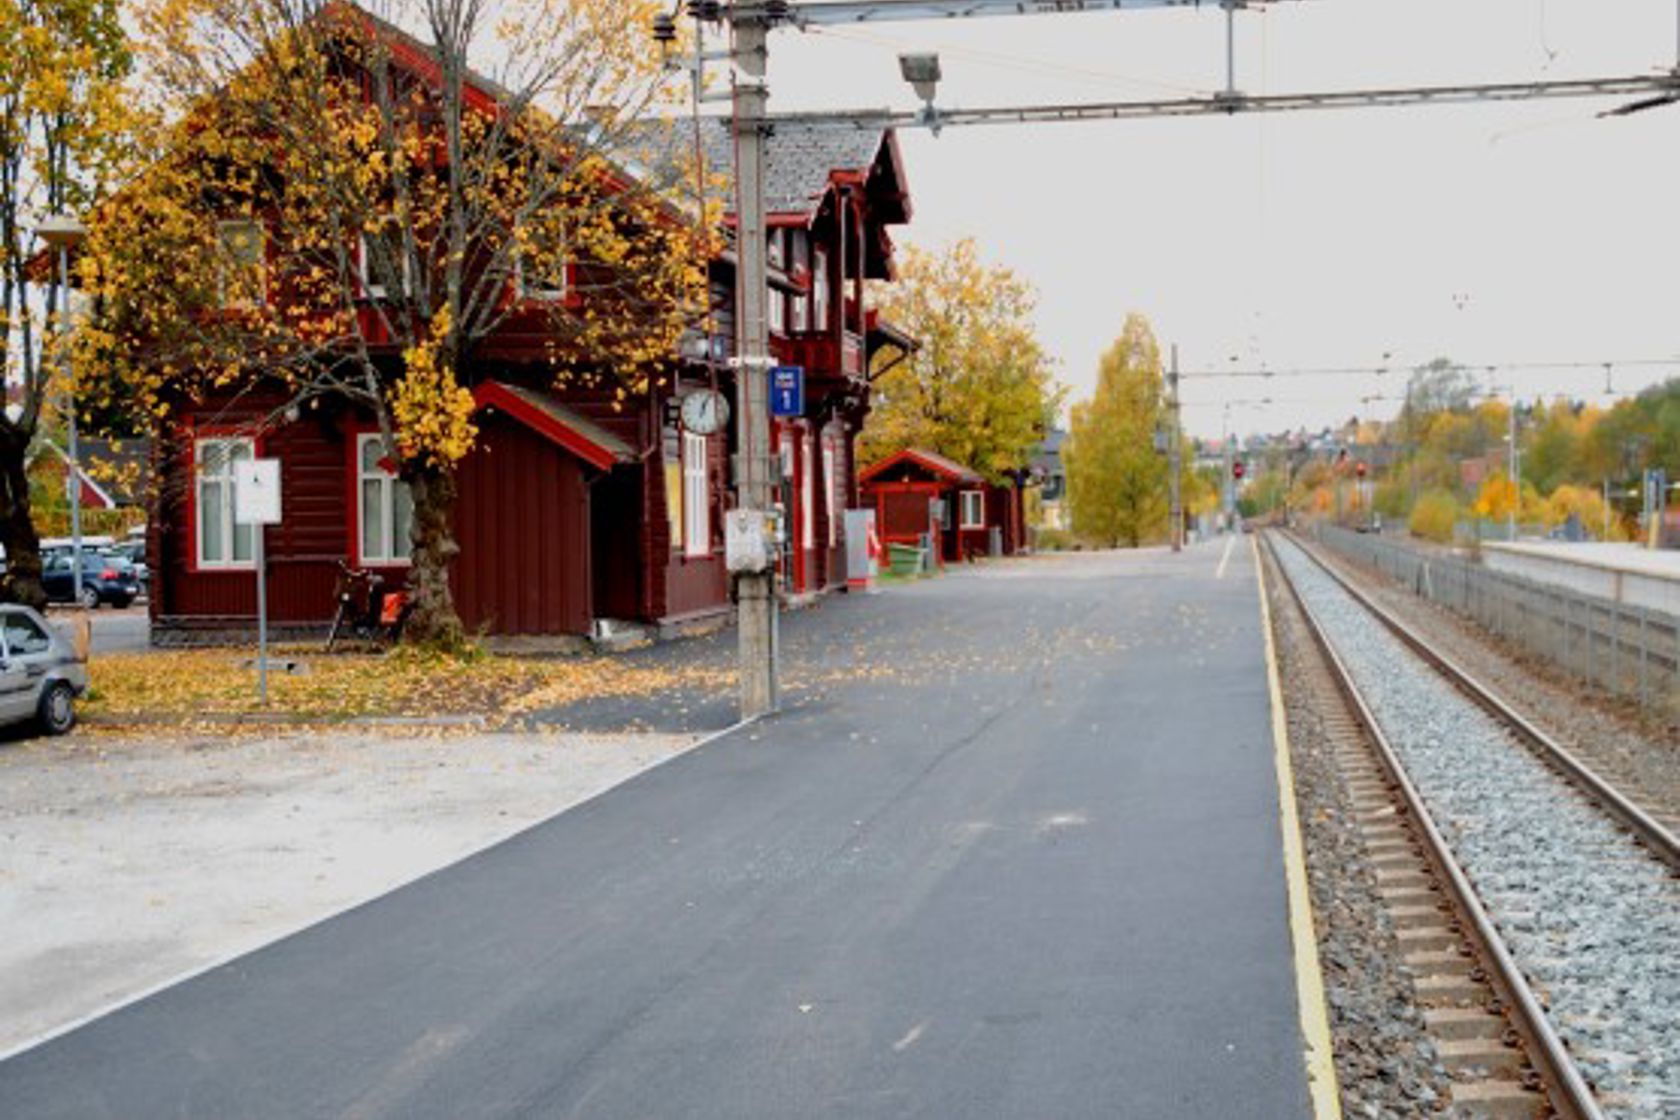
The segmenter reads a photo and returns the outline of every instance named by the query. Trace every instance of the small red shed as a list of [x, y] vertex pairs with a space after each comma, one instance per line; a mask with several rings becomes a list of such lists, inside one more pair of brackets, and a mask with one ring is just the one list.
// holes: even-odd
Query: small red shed
[[940, 541], [937, 558], [942, 562], [963, 560], [990, 554], [990, 530], [996, 523], [988, 496], [989, 486], [981, 474], [940, 454], [909, 447], [869, 467], [858, 476], [866, 506], [875, 508], [882, 543], [918, 544], [924, 534], [937, 533]]

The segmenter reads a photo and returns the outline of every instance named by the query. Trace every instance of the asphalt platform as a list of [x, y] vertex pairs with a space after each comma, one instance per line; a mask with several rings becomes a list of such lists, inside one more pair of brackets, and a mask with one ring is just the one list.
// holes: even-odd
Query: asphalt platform
[[[0, 1117], [34, 1117], [986, 1117], [1289, 1118], [1309, 1115], [1287, 913], [1261, 624], [1251, 554], [1245, 541], [1183, 553], [1086, 554], [984, 566], [874, 595], [843, 596], [787, 620], [788, 706], [780, 716], [715, 740], [486, 852], [1, 1063]], [[666, 659], [727, 657], [729, 636], [651, 653]], [[694, 719], [716, 722], [721, 702], [678, 705]]]

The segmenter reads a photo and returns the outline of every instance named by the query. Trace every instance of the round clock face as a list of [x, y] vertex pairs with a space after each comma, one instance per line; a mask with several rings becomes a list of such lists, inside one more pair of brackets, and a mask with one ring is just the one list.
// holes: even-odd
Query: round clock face
[[692, 391], [681, 400], [681, 416], [683, 427], [693, 434], [707, 436], [720, 432], [729, 420], [729, 407], [727, 401], [720, 392], [710, 389]]

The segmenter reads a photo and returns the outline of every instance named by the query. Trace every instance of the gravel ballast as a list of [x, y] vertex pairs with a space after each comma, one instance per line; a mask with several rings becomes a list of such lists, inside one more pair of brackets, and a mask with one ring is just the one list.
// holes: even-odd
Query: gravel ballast
[[1495, 721], [1422, 663], [1288, 541], [1278, 542], [1279, 559], [1334, 643], [1520, 966], [1549, 1008], [1549, 1016], [1613, 1116], [1633, 1118], [1680, 1116], [1680, 889], [1667, 870], [1553, 774]]
[[[1426, 1115], [1444, 1109], [1450, 1096], [1450, 1079], [1427, 1032], [1422, 1011], [1357, 822], [1353, 801], [1317, 696], [1296, 687], [1285, 699], [1296, 796], [1306, 844], [1308, 871], [1320, 961], [1324, 977], [1343, 1112], [1346, 1116], [1370, 1118]], [[1287, 592], [1275, 580], [1268, 581], [1281, 676], [1298, 687], [1318, 654]]]

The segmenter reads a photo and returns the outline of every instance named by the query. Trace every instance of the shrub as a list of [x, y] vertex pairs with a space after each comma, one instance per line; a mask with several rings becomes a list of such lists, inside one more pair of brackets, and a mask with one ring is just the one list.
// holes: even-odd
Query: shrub
[[1454, 529], [1460, 513], [1457, 500], [1451, 493], [1443, 490], [1432, 490], [1422, 495], [1415, 504], [1408, 521], [1408, 528], [1413, 535], [1440, 543], [1449, 543], [1453, 540]]

